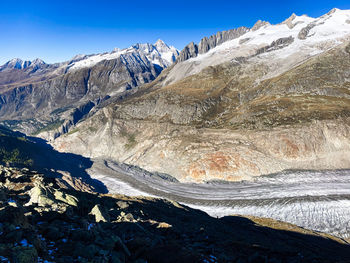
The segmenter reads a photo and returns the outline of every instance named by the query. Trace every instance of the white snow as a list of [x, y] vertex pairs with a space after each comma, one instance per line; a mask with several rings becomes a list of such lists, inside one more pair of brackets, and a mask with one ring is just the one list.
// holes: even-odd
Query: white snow
[[[164, 68], [170, 66], [174, 62], [176, 58], [179, 53], [177, 49], [171, 46], [171, 48], [159, 39], [154, 45], [150, 44], [137, 44], [128, 48], [123, 49], [115, 48], [112, 52], [88, 56], [87, 58], [77, 61], [73, 61], [69, 66], [69, 70], [74, 70], [82, 68], [89, 67], [93, 66], [102, 61], [107, 60], [111, 60], [119, 58], [121, 55], [130, 54], [135, 55], [139, 60], [143, 60], [144, 56], [148, 59], [144, 63], [150, 62], [151, 63], [156, 64]], [[78, 58], [84, 57], [81, 54]]]
[[[199, 61], [218, 53], [224, 54], [229, 53], [234, 47], [239, 49], [245, 46], [257, 47], [261, 46], [270, 45], [272, 42], [282, 38], [293, 36], [294, 40], [293, 44], [289, 48], [284, 48], [282, 54], [286, 49], [290, 56], [293, 52], [298, 52], [299, 48], [303, 46], [312, 46], [324, 41], [335, 41], [349, 34], [350, 34], [350, 24], [347, 22], [350, 18], [350, 10], [336, 10], [334, 13], [317, 18], [318, 19], [305, 16], [296, 16], [292, 22], [295, 26], [290, 29], [287, 24], [269, 25], [263, 27], [255, 31], [250, 31], [238, 38], [224, 43], [211, 50], [207, 53], [194, 58], [193, 61]], [[300, 31], [310, 23], [314, 23], [317, 25], [309, 31], [309, 37], [304, 40], [301, 40], [297, 37]], [[239, 44], [240, 40], [248, 38], [250, 39], [243, 44]]]
[[[311, 57], [317, 55], [334, 47], [350, 39], [350, 10], [341, 10], [337, 9], [319, 18], [312, 18], [305, 15], [301, 16], [296, 16], [292, 21], [293, 27], [289, 28], [287, 24], [283, 23], [275, 25], [266, 25], [255, 31], [251, 30], [236, 39], [228, 41], [210, 50], [206, 53], [177, 64], [168, 76], [164, 83], [169, 84], [173, 83], [188, 76], [198, 73], [208, 66], [214, 66], [225, 62], [234, 61], [238, 57], [247, 57], [251, 63], [263, 63], [271, 68], [270, 73], [265, 76], [265, 78], [276, 76]], [[257, 49], [270, 45], [275, 41], [279, 39], [293, 37], [294, 41], [289, 45], [280, 49], [263, 53], [255, 57]], [[298, 38], [298, 35], [301, 30], [311, 23], [316, 25], [309, 32], [307, 38], [303, 40]]]

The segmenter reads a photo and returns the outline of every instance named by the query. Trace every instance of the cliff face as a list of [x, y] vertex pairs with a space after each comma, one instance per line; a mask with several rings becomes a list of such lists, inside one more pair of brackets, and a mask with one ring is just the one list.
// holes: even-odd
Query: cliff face
[[[124, 55], [126, 56], [113, 60], [108, 60], [101, 62], [90, 68], [85, 68], [61, 75], [46, 81], [15, 87], [1, 93], [0, 98], [1, 107], [0, 116], [2, 120], [28, 120], [33, 119], [40, 120], [40, 118], [49, 123], [58, 119], [66, 119], [60, 117], [65, 111], [67, 115], [76, 108], [89, 102], [96, 104], [108, 99], [116, 94], [121, 94], [134, 88], [139, 85], [152, 81], [161, 72], [152, 63], [139, 63], [135, 57]], [[28, 127], [31, 128], [40, 128], [40, 124], [38, 127]]]
[[217, 32], [218, 33], [209, 37], [205, 37], [200, 41], [198, 45], [192, 42], [185, 47], [180, 53], [178, 58], [177, 61], [180, 62], [193, 58], [197, 57], [199, 54], [203, 54], [208, 52], [210, 50], [223, 43], [237, 38], [241, 36], [245, 33], [249, 31], [249, 28], [245, 27], [240, 27], [238, 28], [225, 31]]
[[198, 128], [148, 121], [115, 119], [105, 110], [75, 128], [74, 133], [57, 139], [53, 144], [57, 149], [63, 151], [71, 151], [91, 157], [102, 157], [139, 166], [147, 170], [165, 173], [175, 177], [182, 182], [201, 182], [213, 180], [222, 180], [237, 181], [250, 179], [255, 176], [273, 173], [288, 169], [344, 169], [350, 167], [349, 124], [349, 119], [341, 119], [333, 121], [316, 121], [312, 123], [290, 127], [280, 127], [263, 130], [241, 130]]

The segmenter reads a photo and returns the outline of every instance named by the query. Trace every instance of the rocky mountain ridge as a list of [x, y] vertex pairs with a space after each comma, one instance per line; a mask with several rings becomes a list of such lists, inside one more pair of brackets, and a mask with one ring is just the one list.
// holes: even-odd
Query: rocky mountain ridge
[[177, 61], [180, 62], [196, 57], [197, 55], [206, 53], [211, 49], [212, 49], [221, 44], [227, 41], [235, 39], [239, 37], [249, 31], [249, 28], [245, 27], [238, 27], [240, 28], [224, 31], [218, 32], [214, 35], [210, 36], [209, 38], [205, 37], [200, 41], [198, 45], [192, 42], [185, 47], [180, 53], [178, 58]]
[[[95, 55], [80, 55], [67, 62], [49, 65], [44, 63], [41, 69], [33, 71], [29, 62], [23, 63], [28, 66], [21, 68], [15, 67], [4, 69], [0, 74], [0, 93], [0, 118], [6, 125], [28, 133], [60, 128], [53, 137], [68, 131], [70, 126], [74, 124], [87, 114], [96, 106], [113, 98], [133, 92], [136, 87], [154, 80], [164, 68], [168, 67], [176, 58], [179, 52], [173, 47], [169, 47], [163, 41], [159, 40], [153, 45], [149, 44], [138, 44], [126, 49]], [[14, 63], [10, 62], [5, 64], [2, 68], [9, 67]]]
[[[312, 18], [305, 15], [299, 16], [293, 15], [281, 23], [276, 25], [272, 25], [266, 22], [258, 21], [252, 29], [243, 28], [239, 28], [234, 38], [215, 46], [206, 52], [198, 53], [198, 45], [191, 43], [181, 52], [186, 55], [186, 59], [182, 59], [182, 63], [178, 63], [167, 77], [163, 80], [162, 85], [169, 85], [187, 77], [198, 73], [210, 66], [215, 66], [223, 63], [249, 61], [258, 64], [263, 64], [268, 67], [265, 79], [271, 77], [276, 76], [294, 67], [312, 57], [322, 53], [340, 44], [349, 39], [349, 10], [332, 9], [329, 13], [317, 18]], [[278, 47], [278, 44], [289, 38], [288, 45]], [[271, 49], [272, 44], [277, 47]], [[180, 54], [179, 58], [184, 56]]]

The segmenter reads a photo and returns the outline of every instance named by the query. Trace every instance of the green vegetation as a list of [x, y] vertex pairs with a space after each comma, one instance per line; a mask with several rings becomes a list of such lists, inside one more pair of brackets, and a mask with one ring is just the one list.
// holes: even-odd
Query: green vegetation
[[120, 130], [120, 134], [121, 136], [126, 138], [127, 139], [127, 143], [124, 145], [127, 150], [128, 150], [134, 147], [137, 143], [136, 138], [136, 134], [134, 133], [128, 133], [125, 128], [123, 128]]
[[129, 143], [125, 144], [125, 148], [128, 149], [130, 149], [134, 147], [137, 143], [135, 134], [129, 134], [127, 137], [128, 142]]
[[66, 107], [60, 108], [53, 110], [50, 114], [50, 115], [54, 115], [62, 113], [70, 109], [72, 107], [68, 106]]
[[98, 129], [95, 127], [88, 127], [88, 130], [92, 133], [96, 133]]
[[38, 146], [27, 137], [19, 132], [14, 132], [0, 125], [0, 164], [7, 165], [32, 166], [34, 165], [33, 154], [39, 153]]
[[57, 129], [65, 122], [62, 120], [57, 120], [49, 123], [45, 126], [41, 128], [40, 128], [33, 133], [32, 135], [37, 135], [43, 132], [50, 131]]
[[27, 142], [27, 138], [23, 136], [24, 137], [17, 137], [17, 139], [25, 142], [26, 140]]
[[6, 164], [14, 164], [19, 165], [32, 166], [33, 164], [33, 160], [27, 157], [18, 149], [17, 148], [11, 151], [8, 151], [8, 150], [4, 148], [0, 148], [0, 162]]
[[76, 128], [72, 130], [67, 133], [67, 135], [71, 135], [79, 131], [79, 130], [80, 129]]

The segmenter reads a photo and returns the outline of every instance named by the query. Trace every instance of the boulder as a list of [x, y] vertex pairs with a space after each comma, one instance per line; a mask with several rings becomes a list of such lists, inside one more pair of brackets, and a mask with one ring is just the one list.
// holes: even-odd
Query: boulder
[[110, 220], [110, 218], [108, 214], [105, 210], [101, 205], [97, 204], [98, 205], [95, 205], [89, 214], [95, 216], [95, 221], [98, 222], [109, 222]]
[[125, 209], [129, 207], [129, 204], [127, 202], [123, 201], [117, 201], [116, 203], [119, 208], [121, 209]]
[[77, 207], [78, 205], [78, 200], [75, 196], [67, 194], [63, 192], [56, 190], [54, 193], [54, 195], [55, 199], [63, 202], [69, 205]]
[[28, 203], [25, 205], [28, 206], [34, 204], [38, 204], [38, 206], [44, 207], [48, 206], [52, 206], [55, 202], [54, 196], [53, 195], [50, 190], [41, 183], [39, 182], [35, 182], [35, 186], [30, 190], [30, 199]]

